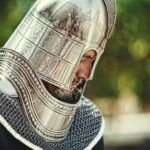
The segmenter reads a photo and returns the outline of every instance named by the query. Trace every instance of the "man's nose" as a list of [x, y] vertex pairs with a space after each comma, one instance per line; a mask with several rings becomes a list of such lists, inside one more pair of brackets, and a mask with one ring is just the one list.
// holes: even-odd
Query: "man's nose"
[[81, 62], [78, 67], [76, 74], [77, 77], [86, 81], [87, 80], [88, 80], [91, 70], [91, 64], [88, 62]]

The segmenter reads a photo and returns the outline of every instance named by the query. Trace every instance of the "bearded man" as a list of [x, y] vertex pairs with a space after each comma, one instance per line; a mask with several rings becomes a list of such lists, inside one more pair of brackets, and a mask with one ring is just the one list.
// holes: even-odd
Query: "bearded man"
[[92, 79], [93, 74], [97, 63], [104, 50], [104, 46], [112, 31], [115, 21], [115, 0], [43, 0], [38, 0], [33, 6], [20, 24], [10, 38], [6, 43], [3, 48], [0, 48], [0, 121], [1, 125], [0, 130], [0, 149], [43, 149], [47, 150], [51, 149], [58, 150], [62, 149], [66, 150], [99, 149], [104, 149], [103, 144], [104, 121], [101, 113], [97, 107], [89, 100], [83, 96], [84, 89], [88, 80]]

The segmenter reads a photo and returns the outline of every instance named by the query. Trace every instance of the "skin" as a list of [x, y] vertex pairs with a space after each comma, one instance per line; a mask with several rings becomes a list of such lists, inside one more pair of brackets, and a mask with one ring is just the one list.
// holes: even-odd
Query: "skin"
[[[73, 89], [78, 88], [76, 87], [82, 83], [80, 83], [81, 79], [83, 81], [87, 81], [89, 77], [93, 66], [93, 61], [94, 63], [96, 56], [96, 52], [94, 50], [90, 50], [88, 51], [84, 54], [82, 58], [75, 74], [75, 76], [72, 83], [71, 88], [71, 90], [75, 90]], [[48, 82], [43, 81], [44, 84], [47, 90], [51, 93], [52, 93], [58, 89], [57, 87], [47, 83]], [[61, 89], [61, 93], [62, 91], [65, 95], [69, 95], [70, 93], [70, 91], [65, 89]]]
[[76, 88], [78, 84], [80, 78], [81, 79], [84, 81], [87, 81], [90, 75], [92, 69], [93, 63], [95, 60], [96, 56], [96, 52], [94, 50], [90, 50], [86, 52], [83, 56], [79, 65], [75, 74], [75, 75], [71, 88], [72, 89]]

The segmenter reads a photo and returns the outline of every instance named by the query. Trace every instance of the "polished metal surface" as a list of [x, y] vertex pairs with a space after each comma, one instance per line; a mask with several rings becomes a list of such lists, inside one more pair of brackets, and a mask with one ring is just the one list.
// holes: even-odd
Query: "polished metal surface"
[[97, 53], [89, 79], [91, 79], [97, 63], [102, 53], [103, 53], [105, 44], [111, 33], [115, 22], [115, 4], [114, 0], [38, 0], [30, 10], [13, 34], [4, 46], [4, 48], [0, 49], [0, 77], [1, 79], [0, 84], [5, 84], [7, 90], [3, 92], [11, 96], [19, 95], [23, 109], [33, 129], [41, 136], [47, 140], [52, 141], [59, 141], [65, 138], [72, 123], [76, 110], [79, 106], [81, 101], [76, 104], [70, 104], [62, 102], [51, 95], [45, 88], [41, 80], [41, 79], [46, 81], [61, 88], [68, 89], [70, 90], [72, 82], [76, 74], [76, 71], [84, 54], [89, 50], [93, 50]]
[[[47, 91], [43, 85], [41, 80], [38, 77], [35, 71], [27, 60], [18, 53], [14, 51], [6, 49], [0, 49], [0, 76], [1, 80], [5, 79], [5, 83], [8, 83], [5, 88], [14, 88], [13, 91], [16, 91], [17, 95], [18, 95], [24, 111], [31, 125], [38, 134], [47, 140], [54, 141], [59, 141], [65, 138], [72, 123], [76, 110], [80, 105], [80, 101], [76, 104], [70, 104], [63, 102], [60, 101], [55, 98], [48, 92]], [[8, 94], [7, 92], [4, 94]], [[11, 96], [10, 93], [9, 96]]]
[[50, 0], [38, 0], [23, 20], [14, 33], [8, 41], [3, 47], [17, 51], [29, 61], [38, 73], [38, 76], [54, 85], [67, 89], [70, 89], [72, 82], [79, 64], [83, 55], [88, 51], [92, 49], [96, 51], [97, 55], [96, 59], [93, 66], [91, 73], [90, 79], [92, 78], [95, 67], [102, 53], [103, 53], [105, 44], [111, 32], [114, 25], [115, 19], [115, 5], [114, 0]]
[[[92, 148], [89, 144], [94, 142], [91, 141], [95, 141], [95, 139], [99, 140], [101, 138], [102, 134], [104, 131], [104, 121], [102, 116], [99, 110], [91, 101], [84, 97], [80, 98], [82, 99], [82, 105], [78, 108], [76, 113], [75, 118], [67, 135], [65, 139], [61, 141], [55, 142], [47, 141], [42, 138], [34, 131], [24, 115], [24, 111], [23, 113], [21, 106], [20, 108], [19, 98], [14, 98], [10, 97], [5, 94], [0, 92], [0, 116], [2, 116], [7, 120], [8, 124], [14, 128], [13, 133], [10, 127], [8, 130], [14, 137], [18, 138], [18, 135], [33, 143], [38, 146], [44, 150], [91, 150]], [[0, 122], [7, 129], [7, 127], [3, 122], [0, 117]], [[28, 143], [27, 145], [32, 149], [36, 150], [39, 148], [32, 148]], [[98, 134], [100, 134], [98, 139], [97, 136]], [[15, 129], [16, 132], [14, 132]]]

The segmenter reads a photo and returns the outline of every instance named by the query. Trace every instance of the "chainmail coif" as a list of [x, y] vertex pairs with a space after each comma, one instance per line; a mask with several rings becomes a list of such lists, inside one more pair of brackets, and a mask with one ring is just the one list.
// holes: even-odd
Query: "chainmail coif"
[[0, 93], [0, 113], [3, 117], [15, 131], [28, 140], [34, 144], [46, 150], [82, 150], [88, 146], [89, 144], [94, 138], [98, 133], [101, 127], [101, 124], [102, 120], [101, 115], [99, 111], [95, 106], [94, 104], [84, 97], [82, 97], [82, 104], [80, 108], [78, 108], [76, 113], [75, 118], [67, 136], [65, 139], [59, 142], [50, 142], [46, 141], [37, 134], [30, 125], [21, 108], [21, 106], [18, 98], [13, 98], [6, 95], [2, 93]]

